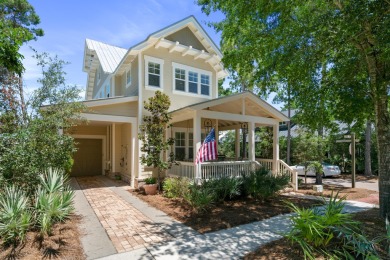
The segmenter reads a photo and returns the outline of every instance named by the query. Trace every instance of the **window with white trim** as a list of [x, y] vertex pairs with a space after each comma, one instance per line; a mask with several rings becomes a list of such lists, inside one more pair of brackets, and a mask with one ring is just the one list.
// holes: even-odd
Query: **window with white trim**
[[176, 68], [175, 71], [175, 89], [179, 91], [185, 91], [185, 90], [186, 76], [185, 78], [186, 71], [184, 69], [180, 69]]
[[201, 77], [201, 93], [202, 95], [206, 95], [209, 96], [210, 94], [210, 76], [202, 74]]
[[188, 159], [192, 159], [194, 158], [193, 155], [193, 133], [191, 132], [189, 133], [188, 142]]
[[175, 132], [175, 154], [176, 160], [184, 160], [185, 158], [186, 143], [185, 140], [185, 132]]
[[210, 88], [211, 84], [211, 77], [212, 73], [211, 72], [195, 68], [189, 66], [176, 63], [172, 62], [173, 70], [173, 76], [174, 92], [188, 95], [197, 96], [206, 96], [211, 97], [211, 92]]
[[161, 59], [156, 58], [145, 55], [144, 57], [145, 61], [145, 84], [146, 88], [153, 90], [163, 89], [163, 67], [164, 61]]
[[198, 73], [191, 71], [189, 71], [188, 74], [189, 74], [188, 87], [188, 92], [196, 94], [198, 93]]
[[132, 81], [131, 76], [131, 69], [129, 69], [128, 71], [127, 69], [126, 76], [126, 87], [129, 87], [131, 84], [131, 79]]

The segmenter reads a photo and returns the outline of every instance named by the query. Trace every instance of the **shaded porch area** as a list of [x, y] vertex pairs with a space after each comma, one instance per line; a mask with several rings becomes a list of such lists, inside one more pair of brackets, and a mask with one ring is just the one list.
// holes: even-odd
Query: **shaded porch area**
[[[294, 189], [297, 189], [297, 175], [288, 165], [279, 159], [279, 140], [278, 135], [280, 122], [290, 120], [273, 107], [250, 92], [245, 92], [238, 94], [204, 102], [186, 107], [182, 109], [171, 112], [172, 118], [172, 126], [166, 135], [175, 138], [175, 144], [172, 148], [178, 163], [168, 170], [167, 174], [171, 176], [180, 176], [197, 180], [218, 178], [224, 176], [237, 177], [263, 167], [269, 170], [274, 174], [283, 173], [281, 172], [290, 174]], [[195, 160], [197, 152], [211, 128], [214, 128], [216, 135], [216, 141], [226, 131], [234, 131], [234, 158], [228, 158], [219, 152], [217, 160], [206, 162], [196, 165]], [[272, 129], [272, 158], [256, 158], [255, 148], [256, 142], [255, 130], [260, 127], [268, 127]]]

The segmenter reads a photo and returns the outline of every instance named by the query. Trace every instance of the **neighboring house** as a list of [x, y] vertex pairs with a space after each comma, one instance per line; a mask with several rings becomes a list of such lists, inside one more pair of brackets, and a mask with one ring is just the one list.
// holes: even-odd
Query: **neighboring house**
[[[218, 97], [218, 80], [228, 76], [221, 61], [223, 55], [194, 17], [191, 16], [149, 35], [146, 40], [128, 49], [121, 48], [87, 39], [85, 45], [83, 69], [88, 75], [85, 106], [89, 109], [81, 115], [88, 120], [88, 124], [81, 124], [69, 130], [78, 143], [78, 150], [74, 157], [73, 176], [96, 175], [106, 174], [119, 175], [133, 186], [138, 186], [138, 181], [150, 175], [154, 170], [140, 164], [140, 143], [138, 139], [138, 130], [145, 112], [143, 105], [148, 98], [153, 96], [157, 89], [170, 96], [171, 104], [172, 128], [165, 135], [175, 137], [175, 145], [171, 148], [183, 162], [167, 172], [170, 174], [184, 175], [195, 178], [205, 178], [201, 169], [194, 166], [194, 156], [210, 126], [215, 127], [216, 133], [225, 130], [236, 130], [237, 143], [239, 139], [241, 125], [245, 122], [248, 127], [249, 153], [248, 160], [255, 163], [254, 144], [254, 131], [257, 126], [274, 126], [274, 158], [266, 164], [276, 172], [278, 165], [278, 135], [279, 123], [289, 119], [266, 102], [250, 92], [246, 92], [224, 97]], [[240, 165], [240, 162], [232, 162], [232, 165]]]

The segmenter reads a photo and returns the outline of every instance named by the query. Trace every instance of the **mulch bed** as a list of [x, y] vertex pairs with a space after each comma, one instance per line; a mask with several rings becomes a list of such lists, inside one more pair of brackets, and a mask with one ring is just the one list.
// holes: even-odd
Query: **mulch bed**
[[317, 201], [308, 199], [284, 196], [281, 195], [265, 202], [263, 202], [249, 198], [224, 202], [211, 208], [207, 213], [199, 213], [193, 210], [186, 202], [181, 199], [170, 199], [165, 197], [160, 194], [156, 195], [144, 195], [142, 192], [130, 190], [131, 193], [154, 207], [162, 211], [177, 220], [201, 233], [211, 232], [236, 226], [266, 219], [278, 215], [292, 212], [286, 205], [285, 201], [289, 201], [300, 207], [311, 207], [322, 203]]
[[[81, 219], [79, 216], [73, 215], [71, 218], [63, 223], [58, 223], [53, 226], [53, 231], [51, 236], [45, 236], [43, 240], [39, 238], [39, 231], [30, 231], [28, 232], [24, 243], [15, 248], [2, 246], [0, 249], [0, 259], [54, 259], [68, 259], [77, 260], [86, 258], [83, 251], [79, 238], [80, 238], [80, 233], [77, 227]], [[2, 244], [1, 239], [0, 242]]]
[[[272, 242], [245, 256], [244, 259], [249, 260], [257, 259], [260, 260], [268, 260], [272, 259], [287, 260], [296, 260], [303, 259], [303, 254], [299, 246], [293, 245], [286, 239], [282, 239]], [[379, 209], [371, 209], [371, 210], [360, 212], [355, 214], [353, 218], [358, 221], [362, 223], [362, 228], [364, 232], [369, 239], [376, 239], [380, 235], [385, 235], [386, 230], [385, 228], [384, 219], [379, 217]], [[386, 252], [386, 242], [384, 241], [376, 247], [377, 250], [382, 260], [383, 259], [390, 259], [390, 257]]]

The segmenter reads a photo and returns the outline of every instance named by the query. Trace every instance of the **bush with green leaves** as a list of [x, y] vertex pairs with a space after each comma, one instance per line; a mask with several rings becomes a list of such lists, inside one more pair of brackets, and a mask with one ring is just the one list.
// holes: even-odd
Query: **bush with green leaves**
[[49, 169], [47, 172], [40, 176], [41, 184], [36, 194], [35, 209], [37, 222], [42, 234], [50, 234], [52, 226], [54, 223], [63, 221], [68, 218], [74, 209], [72, 202], [73, 201], [74, 193], [67, 184], [67, 180], [63, 171], [56, 169]]
[[260, 169], [243, 176], [243, 180], [242, 189], [243, 194], [250, 196], [257, 199], [268, 199], [276, 195], [277, 193], [288, 185], [290, 181], [290, 176], [284, 173], [276, 175], [271, 174], [270, 171], [264, 168], [260, 168]]
[[212, 206], [215, 202], [216, 198], [215, 191], [212, 189], [202, 184], [203, 185], [198, 185], [194, 183], [189, 186], [188, 192], [184, 193], [184, 198], [190, 206], [197, 210], [197, 211], [202, 213], [208, 211], [211, 205]]
[[157, 179], [154, 177], [149, 177], [145, 179], [145, 184], [150, 185], [152, 184], [156, 184], [157, 183]]
[[215, 193], [215, 197], [217, 201], [224, 201], [228, 199], [233, 199], [238, 197], [242, 194], [241, 190], [243, 181], [242, 178], [228, 177], [221, 177], [221, 178], [209, 180], [202, 183], [202, 186], [207, 189], [211, 190]]
[[178, 177], [169, 177], [171, 178], [166, 178], [163, 183], [163, 187], [164, 195], [165, 196], [169, 198], [182, 198], [188, 191], [190, 183], [188, 179], [186, 178]]
[[0, 236], [6, 244], [16, 244], [24, 239], [25, 235], [29, 228], [32, 224], [32, 217], [31, 210], [28, 197], [25, 194], [21, 189], [14, 186], [5, 187], [0, 196]]
[[287, 205], [297, 214], [291, 217], [293, 224], [291, 231], [286, 234], [286, 238], [292, 242], [298, 244], [301, 248], [304, 254], [305, 259], [315, 259], [316, 256], [321, 255], [325, 256], [331, 259], [355, 259], [360, 256], [363, 259], [379, 259], [373, 243], [366, 238], [359, 228], [359, 223], [353, 220], [351, 214], [343, 213], [344, 203], [344, 198], [338, 200], [338, 193], [334, 197], [333, 194], [325, 206], [321, 207], [305, 209], [298, 207], [291, 203]]

